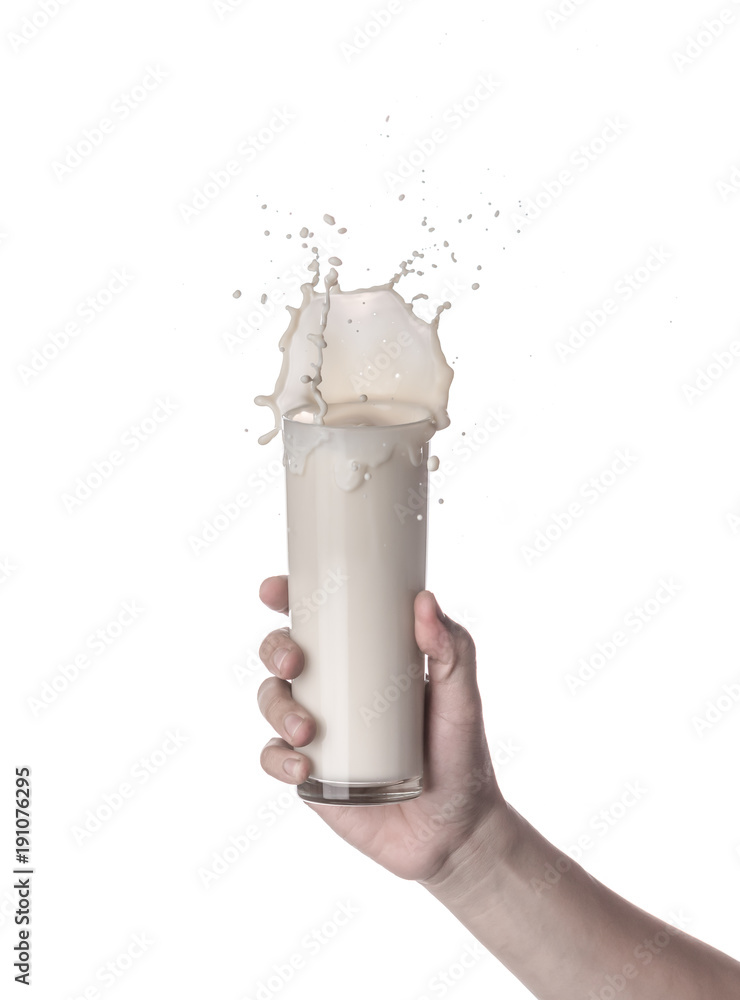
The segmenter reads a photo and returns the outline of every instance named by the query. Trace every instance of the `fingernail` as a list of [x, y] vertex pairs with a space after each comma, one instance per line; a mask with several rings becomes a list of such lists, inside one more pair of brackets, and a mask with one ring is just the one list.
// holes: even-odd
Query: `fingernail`
[[303, 718], [294, 713], [292, 713], [285, 717], [284, 724], [285, 730], [291, 740], [304, 721]]
[[289, 651], [283, 647], [277, 649], [274, 653], [272, 658], [275, 669], [279, 671], [282, 663], [287, 655]]
[[289, 758], [284, 761], [283, 768], [284, 770], [290, 777], [295, 779], [298, 775], [299, 768], [301, 763], [299, 759], [295, 758]]

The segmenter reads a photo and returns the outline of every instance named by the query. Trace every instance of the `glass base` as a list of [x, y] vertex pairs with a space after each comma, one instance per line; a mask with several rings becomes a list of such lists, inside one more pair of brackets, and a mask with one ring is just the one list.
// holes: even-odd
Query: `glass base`
[[422, 777], [418, 777], [385, 782], [332, 782], [310, 777], [303, 783], [297, 786], [298, 796], [306, 801], [334, 805], [377, 805], [390, 804], [416, 798], [423, 790]]

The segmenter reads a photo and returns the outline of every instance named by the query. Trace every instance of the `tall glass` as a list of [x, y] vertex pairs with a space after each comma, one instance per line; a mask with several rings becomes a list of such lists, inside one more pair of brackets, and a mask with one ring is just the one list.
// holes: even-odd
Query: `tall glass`
[[311, 761], [310, 776], [297, 790], [308, 801], [338, 804], [381, 804], [413, 798], [422, 791], [424, 692], [424, 658], [415, 641], [413, 604], [416, 594], [425, 587], [427, 526], [427, 446], [435, 425], [419, 407], [356, 403], [331, 406], [323, 424], [315, 423], [309, 410], [293, 411], [282, 419], [286, 461], [289, 592], [292, 635], [305, 654], [304, 671], [292, 682], [294, 696], [317, 720], [317, 736], [303, 751]]

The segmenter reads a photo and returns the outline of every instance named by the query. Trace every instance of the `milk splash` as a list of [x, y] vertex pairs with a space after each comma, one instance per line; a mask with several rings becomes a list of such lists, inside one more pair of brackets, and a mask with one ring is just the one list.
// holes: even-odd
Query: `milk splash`
[[446, 406], [454, 373], [444, 358], [438, 334], [440, 315], [450, 304], [442, 303], [431, 323], [419, 318], [394, 287], [407, 270], [404, 264], [388, 283], [343, 292], [333, 266], [325, 278], [323, 294], [316, 289], [320, 279], [318, 261], [312, 262], [313, 280], [301, 285], [302, 301], [299, 307], [286, 306], [291, 320], [278, 345], [284, 357], [273, 394], [256, 396], [255, 403], [271, 408], [276, 423], [273, 429], [259, 437], [259, 444], [267, 444], [280, 430], [282, 417], [332, 426], [373, 426], [425, 421], [431, 425], [428, 440], [435, 431], [450, 425]]

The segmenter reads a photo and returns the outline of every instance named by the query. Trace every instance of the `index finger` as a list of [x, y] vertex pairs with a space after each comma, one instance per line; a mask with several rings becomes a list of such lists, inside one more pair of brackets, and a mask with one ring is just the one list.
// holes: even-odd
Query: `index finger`
[[287, 614], [289, 609], [288, 602], [288, 579], [286, 575], [279, 575], [265, 579], [262, 583], [259, 590], [259, 596], [263, 603], [272, 610]]

